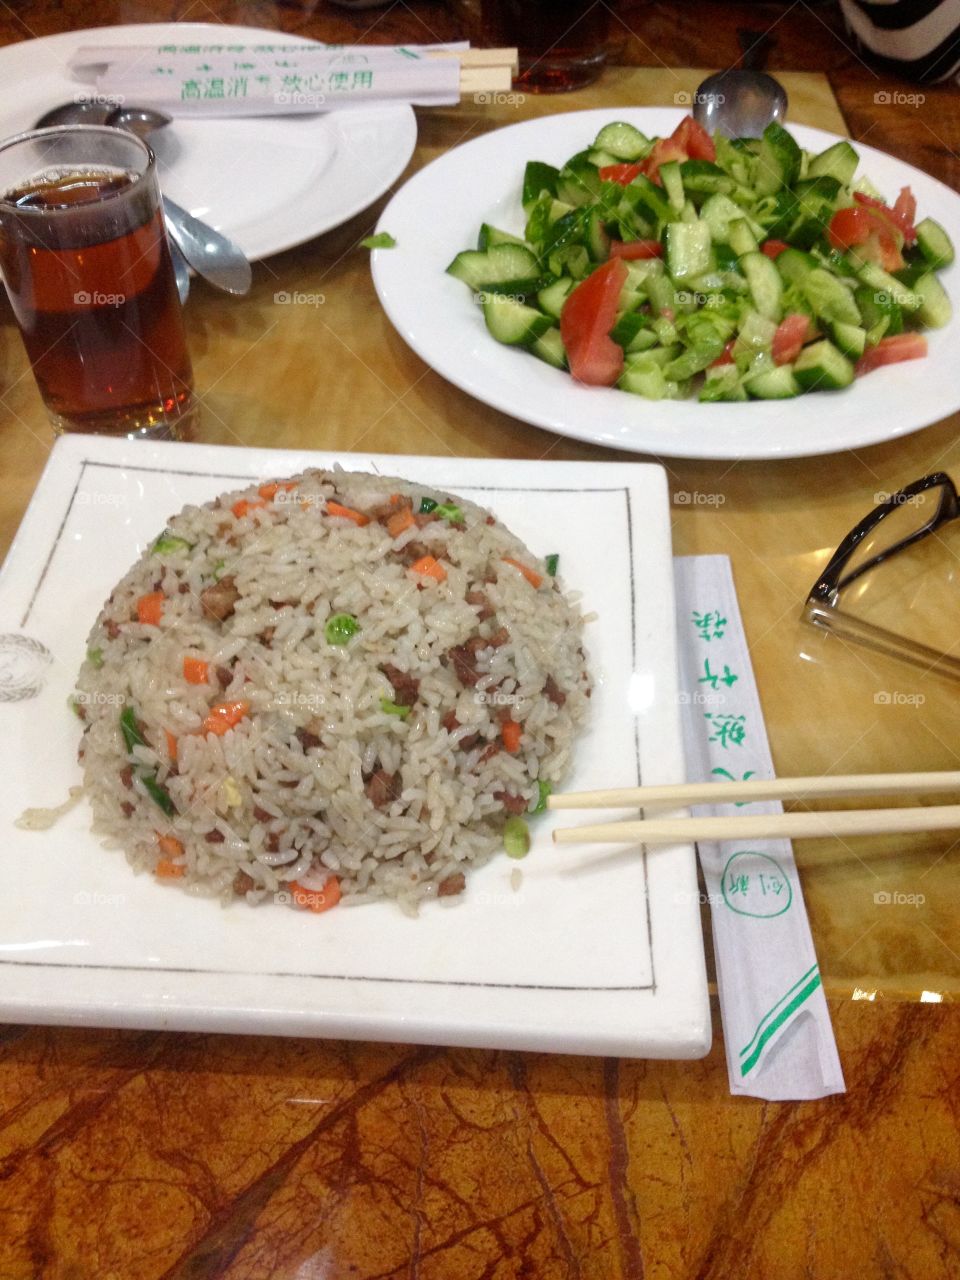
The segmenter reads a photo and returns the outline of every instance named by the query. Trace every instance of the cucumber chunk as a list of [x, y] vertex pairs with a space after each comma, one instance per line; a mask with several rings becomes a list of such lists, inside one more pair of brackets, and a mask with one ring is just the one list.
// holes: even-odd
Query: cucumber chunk
[[952, 264], [954, 260], [954, 248], [949, 236], [942, 226], [931, 218], [925, 218], [916, 226], [917, 245], [924, 258], [935, 271]]
[[821, 390], [839, 390], [851, 384], [855, 376], [854, 365], [833, 343], [824, 339], [804, 347], [793, 366], [793, 373], [801, 388], [806, 391]]
[[651, 148], [651, 141], [632, 125], [624, 122], [615, 122], [602, 127], [594, 142], [594, 148], [607, 152], [620, 162], [634, 162], [645, 156]]
[[831, 176], [844, 186], [849, 186], [852, 181], [859, 163], [859, 157], [849, 142], [843, 140], [834, 144], [811, 159], [807, 169], [809, 177]]
[[551, 317], [506, 295], [493, 293], [485, 298], [482, 309], [488, 330], [497, 341], [509, 345], [528, 346], [544, 335], [552, 326]]
[[755, 252], [743, 255], [739, 261], [747, 281], [754, 308], [759, 314], [775, 321], [779, 321], [782, 314], [782, 303], [783, 285], [781, 277], [774, 262], [763, 253]]

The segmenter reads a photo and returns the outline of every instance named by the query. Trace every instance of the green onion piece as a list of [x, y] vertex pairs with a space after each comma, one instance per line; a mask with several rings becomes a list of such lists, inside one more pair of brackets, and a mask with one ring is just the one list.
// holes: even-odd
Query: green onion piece
[[327, 621], [325, 627], [325, 638], [328, 644], [339, 646], [345, 646], [351, 637], [360, 630], [360, 625], [355, 616], [345, 613], [339, 613], [331, 616]]
[[532, 812], [535, 815], [545, 812], [547, 805], [547, 800], [552, 792], [552, 785], [549, 781], [538, 780], [538, 801], [536, 806]]
[[428, 497], [424, 497], [421, 499], [420, 510], [420, 514], [430, 514], [436, 509], [438, 505], [436, 501]]
[[521, 859], [528, 854], [531, 843], [529, 829], [526, 822], [518, 816], [511, 816], [506, 820], [503, 833], [505, 850], [508, 856], [515, 859]]
[[435, 512], [440, 517], [452, 523], [462, 523], [464, 518], [462, 510], [456, 504], [450, 503], [437, 505]]
[[547, 574], [552, 577], [556, 576], [558, 569], [559, 553], [554, 553], [545, 557], [545, 562]]
[[380, 710], [386, 714], [397, 716], [402, 719], [406, 719], [412, 708], [409, 706], [402, 706], [395, 703], [385, 696], [382, 696], [380, 700]]
[[135, 712], [132, 707], [126, 707], [121, 713], [119, 718], [120, 728], [128, 754], [132, 754], [133, 750], [136, 746], [147, 746], [146, 742], [139, 728]]
[[104, 661], [102, 648], [96, 647], [87, 650], [87, 659], [95, 669], [101, 669]]
[[397, 242], [393, 236], [386, 232], [382, 232], [364, 238], [360, 242], [360, 246], [368, 249], [385, 248], [391, 248], [395, 247]]
[[167, 816], [173, 816], [176, 812], [175, 806], [167, 790], [157, 782], [155, 773], [140, 773], [139, 779], [147, 793]]
[[183, 538], [163, 533], [154, 543], [151, 548], [152, 553], [163, 555], [192, 549], [193, 545]]
[[226, 565], [226, 561], [220, 558], [212, 567], [211, 573], [214, 581], [219, 581], [221, 576], [222, 571]]

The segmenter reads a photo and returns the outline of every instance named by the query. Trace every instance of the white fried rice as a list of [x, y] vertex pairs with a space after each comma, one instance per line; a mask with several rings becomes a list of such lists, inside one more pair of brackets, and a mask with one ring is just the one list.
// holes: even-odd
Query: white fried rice
[[[532, 810], [569, 769], [576, 731], [585, 720], [590, 689], [576, 600], [565, 596], [545, 565], [488, 512], [463, 499], [403, 480], [360, 473], [307, 471], [276, 491], [251, 487], [173, 516], [159, 548], [149, 548], [115, 588], [92, 630], [74, 704], [84, 724], [80, 755], [97, 832], [125, 852], [134, 869], [160, 873], [189, 893], [320, 906], [334, 876], [344, 903], [390, 897], [411, 913], [425, 897], [454, 895], [464, 888], [462, 873], [502, 850], [505, 820]], [[201, 730], [214, 704], [233, 702], [250, 708], [234, 727], [219, 735]], [[327, 642], [326, 623], [340, 613], [353, 616], [360, 628], [344, 645]], [[160, 625], [138, 622], [138, 600], [156, 592], [162, 594]], [[419, 524], [393, 538], [383, 522], [406, 503]], [[208, 681], [196, 685], [185, 679], [184, 657], [207, 661]], [[442, 583], [409, 567], [430, 553], [447, 575]], [[372, 516], [365, 525], [329, 513], [329, 500]], [[521, 725], [518, 750], [506, 750], [502, 723], [508, 718]], [[129, 747], [119, 727], [124, 709], [145, 743]], [[452, 518], [424, 519], [421, 507], [453, 504]], [[525, 566], [534, 580], [504, 560], [505, 555]]]

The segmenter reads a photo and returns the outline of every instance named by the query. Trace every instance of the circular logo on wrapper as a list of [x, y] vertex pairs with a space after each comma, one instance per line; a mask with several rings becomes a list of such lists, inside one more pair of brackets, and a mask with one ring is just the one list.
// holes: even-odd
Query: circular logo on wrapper
[[1, 634], [0, 639], [0, 702], [14, 702], [36, 697], [42, 690], [47, 668], [52, 661], [52, 654], [43, 644], [29, 636], [18, 634]]

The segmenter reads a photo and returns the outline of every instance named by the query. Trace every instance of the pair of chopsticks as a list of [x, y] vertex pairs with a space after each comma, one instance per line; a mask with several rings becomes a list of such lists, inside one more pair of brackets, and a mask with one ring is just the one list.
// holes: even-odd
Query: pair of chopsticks
[[442, 59], [457, 58], [460, 63], [460, 87], [461, 95], [504, 92], [511, 90], [513, 76], [519, 72], [518, 52], [516, 48], [472, 48], [458, 52], [441, 50], [426, 51], [425, 56], [431, 59]]
[[[800, 838], [902, 833], [957, 828], [960, 832], [960, 805], [850, 810], [795, 812], [781, 814], [648, 818], [557, 829], [552, 836], [556, 843], [672, 843], [742, 839]], [[753, 801], [960, 792], [960, 772], [852, 775], [644, 787], [549, 796], [547, 804], [553, 810], [620, 808], [681, 808], [693, 805], [711, 805]]]
[[424, 58], [456, 58], [460, 63], [460, 96], [465, 96], [469, 93], [507, 93], [520, 67], [516, 49], [463, 49], [459, 50], [431, 49], [425, 51]]

